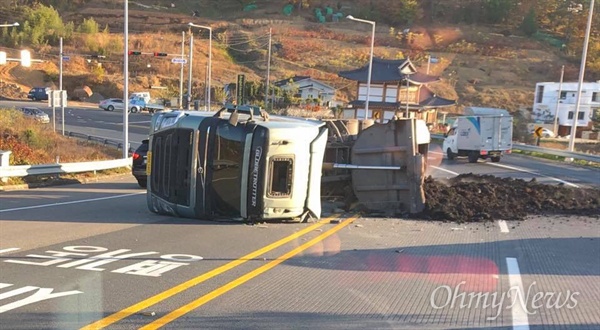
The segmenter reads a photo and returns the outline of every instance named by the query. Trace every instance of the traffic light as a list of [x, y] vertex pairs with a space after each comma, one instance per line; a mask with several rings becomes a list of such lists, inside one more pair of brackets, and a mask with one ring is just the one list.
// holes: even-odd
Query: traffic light
[[168, 54], [163, 52], [155, 52], [153, 53], [155, 57], [163, 57], [168, 56]]
[[128, 51], [128, 55], [140, 55], [143, 53], [140, 51]]

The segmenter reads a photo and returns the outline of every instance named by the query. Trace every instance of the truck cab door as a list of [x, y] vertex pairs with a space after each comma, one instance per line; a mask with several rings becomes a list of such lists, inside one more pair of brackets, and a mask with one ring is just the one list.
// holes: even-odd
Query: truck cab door
[[456, 153], [458, 152], [457, 148], [456, 133], [457, 132], [456, 127], [452, 127], [448, 132], [443, 142], [443, 152], [447, 152], [449, 148], [452, 152]]

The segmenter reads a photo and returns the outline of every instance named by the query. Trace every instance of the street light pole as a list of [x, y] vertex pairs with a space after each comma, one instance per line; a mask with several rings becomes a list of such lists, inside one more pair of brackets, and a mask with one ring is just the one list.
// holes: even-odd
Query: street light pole
[[270, 71], [271, 54], [272, 36], [272, 30], [270, 27], [269, 32], [269, 38], [268, 51], [267, 68], [267, 72], [265, 88], [265, 110], [268, 109], [268, 101], [269, 91]]
[[128, 127], [128, 116], [129, 112], [128, 91], [128, 77], [129, 75], [128, 60], [128, 1], [127, 0], [124, 3], [124, 64], [123, 68], [124, 80], [124, 93], [123, 100], [124, 104], [123, 115], [123, 144], [122, 148], [123, 152], [123, 158], [129, 158]]
[[368, 119], [369, 108], [370, 90], [372, 70], [373, 55], [374, 45], [375, 31], [375, 27], [376, 23], [373, 21], [366, 20], [355, 18], [351, 15], [346, 16], [348, 19], [369, 24], [373, 25], [372, 26], [371, 44], [370, 51], [370, 56], [368, 72], [367, 85], [367, 92], [365, 104], [365, 120]]
[[190, 29], [189, 33], [190, 35], [189, 57], [188, 78], [188, 83], [187, 104], [187, 110], [190, 110], [191, 101], [192, 89], [192, 84], [193, 52], [193, 34]]
[[208, 91], [207, 95], [208, 109], [206, 109], [210, 111], [211, 99], [211, 86], [212, 58], [212, 28], [209, 26], [198, 25], [191, 22], [187, 24], [192, 27], [196, 27], [206, 29], [209, 31], [209, 41], [208, 62]]
[[59, 88], [61, 100], [61, 119], [62, 135], [66, 134], [65, 133], [65, 129], [64, 124], [65, 121], [64, 116], [64, 104], [62, 94], [64, 93], [63, 90], [63, 39], [61, 36], [60, 41], [60, 49], [59, 70]]
[[10, 24], [0, 24], [0, 27], [17, 27], [21, 25], [17, 22]]
[[[182, 61], [180, 71], [179, 97], [179, 109], [183, 108], [182, 102], [183, 94], [183, 82], [184, 68], [184, 64]], [[185, 33], [185, 31], [182, 31], [181, 55], [181, 57], [183, 60], [185, 55], [184, 53]]]
[[569, 146], [568, 150], [572, 152], [574, 149], [575, 138], [579, 111], [580, 107], [581, 97], [583, 85], [583, 81], [585, 73], [586, 59], [590, 33], [591, 29], [592, 20], [594, 5], [595, 0], [591, 0], [587, 24], [582, 53], [581, 61], [578, 84], [578, 92], [576, 101], [576, 105], [571, 130]]

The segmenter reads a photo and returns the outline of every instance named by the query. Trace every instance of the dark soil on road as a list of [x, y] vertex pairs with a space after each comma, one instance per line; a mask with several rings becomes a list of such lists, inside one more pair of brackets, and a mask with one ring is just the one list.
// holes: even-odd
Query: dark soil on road
[[574, 188], [561, 185], [551, 185], [538, 183], [535, 179], [528, 181], [510, 178], [500, 178], [489, 175], [464, 174], [447, 180], [435, 180], [428, 176], [424, 186], [426, 201], [425, 210], [413, 217], [424, 219], [464, 222], [470, 222], [494, 220], [523, 220], [528, 215], [540, 215], [563, 214], [593, 216], [600, 217], [600, 190], [585, 188]]

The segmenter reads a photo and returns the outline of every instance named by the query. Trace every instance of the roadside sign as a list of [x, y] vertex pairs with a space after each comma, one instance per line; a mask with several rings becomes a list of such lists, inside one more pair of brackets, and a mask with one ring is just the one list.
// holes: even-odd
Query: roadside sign
[[183, 64], [187, 63], [187, 59], [183, 58], [172, 58], [171, 61], [172, 63]]
[[236, 95], [236, 101], [238, 106], [245, 104], [245, 97], [244, 93], [245, 81], [245, 75], [241, 74], [238, 74], [237, 78]]
[[67, 105], [67, 92], [63, 90], [52, 90], [48, 91], [48, 106], [51, 107], [59, 107], [61, 106], [66, 107]]
[[64, 56], [61, 58], [65, 61], [69, 61], [70, 60], [70, 56]]
[[537, 127], [534, 132], [534, 134], [538, 137], [542, 137], [543, 131], [543, 127]]

